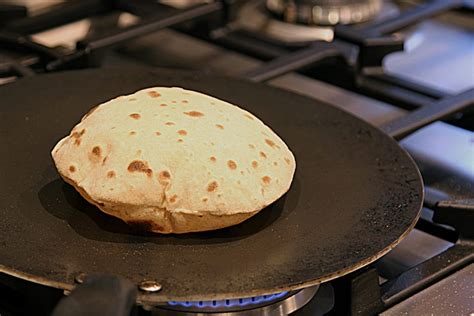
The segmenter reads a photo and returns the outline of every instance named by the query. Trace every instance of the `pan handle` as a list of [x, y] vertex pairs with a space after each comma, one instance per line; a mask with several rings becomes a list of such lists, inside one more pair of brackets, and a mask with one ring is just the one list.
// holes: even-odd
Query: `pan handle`
[[131, 310], [135, 302], [137, 294], [137, 289], [135, 285], [125, 278], [114, 276], [100, 275], [88, 276], [83, 283], [73, 290], [70, 295], [60, 300], [60, 301], [53, 311], [52, 316], [80, 316], [84, 315], [93, 316], [125, 316], [130, 315]]

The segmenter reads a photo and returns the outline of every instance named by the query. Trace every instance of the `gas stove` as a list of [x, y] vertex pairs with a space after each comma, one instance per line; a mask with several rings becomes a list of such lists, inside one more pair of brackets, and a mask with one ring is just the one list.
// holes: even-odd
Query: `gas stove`
[[[349, 112], [377, 126], [389, 126], [398, 120], [410, 119], [414, 122], [400, 143], [413, 157], [421, 170], [426, 188], [424, 208], [415, 229], [395, 248], [372, 265], [335, 280], [295, 292], [271, 293], [264, 296], [219, 301], [167, 302], [151, 306], [144, 303], [134, 308], [134, 314], [173, 315], [337, 315], [345, 314], [380, 315], [467, 315], [474, 312], [474, 249], [472, 239], [474, 188], [474, 115], [472, 110], [474, 81], [474, 24], [472, 20], [473, 7], [470, 1], [391, 1], [369, 0], [350, 1], [334, 0], [281, 1], [277, 0], [221, 1], [184, 0], [150, 1], [53, 1], [40, 5], [32, 1], [16, 1], [14, 5], [0, 5], [0, 41], [0, 82], [5, 84], [29, 76], [40, 76], [46, 72], [93, 67], [128, 67], [139, 66], [189, 69], [235, 76], [263, 82], [320, 100]], [[60, 291], [0, 274], [0, 315], [48, 314], [63, 295]]]

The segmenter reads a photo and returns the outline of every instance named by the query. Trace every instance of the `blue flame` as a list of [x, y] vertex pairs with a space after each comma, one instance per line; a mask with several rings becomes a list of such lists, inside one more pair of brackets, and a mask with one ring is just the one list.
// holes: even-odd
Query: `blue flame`
[[169, 301], [167, 305], [176, 306], [188, 307], [203, 308], [211, 308], [234, 307], [242, 307], [264, 303], [274, 301], [285, 296], [289, 292], [280, 292], [282, 293], [252, 297], [248, 298], [234, 299], [225, 300], [201, 301]]

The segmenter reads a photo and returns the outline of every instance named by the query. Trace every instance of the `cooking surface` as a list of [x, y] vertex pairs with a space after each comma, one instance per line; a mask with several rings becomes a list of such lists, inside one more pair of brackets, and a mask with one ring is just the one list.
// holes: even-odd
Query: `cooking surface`
[[[454, 218], [460, 223], [473, 222], [466, 211], [450, 208], [442, 220], [436, 202], [460, 198], [472, 198], [474, 179], [474, 147], [472, 128], [472, 111], [462, 111], [447, 123], [438, 121], [405, 138], [400, 144], [408, 150], [421, 170], [427, 191], [426, 202], [416, 229], [391, 251], [367, 268], [324, 284], [309, 304], [291, 315], [322, 315], [331, 310], [330, 314], [372, 314], [390, 308], [376, 303], [394, 281], [400, 292], [389, 300], [394, 305], [394, 299], [403, 302], [390, 310], [406, 310], [401, 307], [417, 308], [437, 297], [429, 313], [445, 315], [444, 306], [455, 314], [463, 313], [467, 305], [451, 303], [449, 289], [442, 280], [473, 260], [473, 254], [466, 252], [461, 266], [459, 257], [451, 255], [464, 249], [455, 242], [460, 232]], [[383, 61], [383, 68], [354, 68], [360, 64], [342, 65], [340, 60], [335, 64], [310, 65], [311, 73], [285, 73], [267, 83], [299, 93], [347, 111], [377, 126], [401, 116], [446, 94], [455, 94], [474, 86], [473, 72], [466, 71], [474, 63], [472, 10], [466, 7], [462, 10], [446, 10], [436, 17], [419, 15], [409, 27], [396, 30], [397, 34], [405, 35], [404, 52], [389, 53]], [[69, 65], [73, 67], [122, 67], [134, 65], [194, 69], [238, 76], [275, 58], [306, 49], [298, 43], [319, 38], [330, 41], [335, 37], [332, 28], [285, 23], [273, 17], [265, 11], [265, 0], [250, 0], [237, 12], [236, 19], [225, 26], [213, 24], [213, 17], [205, 17], [199, 28], [170, 28], [121, 42], [120, 47], [103, 51], [85, 62], [76, 61]], [[86, 13], [80, 21], [64, 20], [68, 26], [38, 28], [29, 32], [33, 39], [65, 55], [76, 49], [76, 43], [86, 36], [100, 35], [116, 27], [116, 21], [121, 27], [141, 22], [143, 17], [166, 9], [156, 5], [156, 1], [122, 2], [117, 6], [128, 9], [117, 18], [117, 14], [106, 10], [105, 14]], [[32, 312], [37, 313], [47, 301], [52, 307], [63, 291], [50, 295], [51, 289], [25, 282], [19, 291], [15, 284], [20, 281], [0, 273], [0, 314], [12, 315], [8, 311], [26, 307], [17, 297], [31, 296], [28, 306]], [[401, 21], [400, 13], [417, 8], [433, 8], [462, 2], [446, 1], [384, 1], [381, 12], [369, 24], [385, 22], [394, 17]], [[353, 74], [364, 77], [385, 73], [397, 80], [374, 89], [369, 85], [356, 84], [355, 88], [346, 84], [354, 79]], [[0, 84], [14, 80], [21, 80], [8, 71], [9, 56], [21, 56], [13, 44], [6, 52], [2, 46], [0, 61]], [[39, 76], [45, 67], [32, 51], [26, 49], [26, 57], [16, 60], [24, 66], [34, 65], [34, 72]], [[36, 9], [37, 2], [26, 0], [11, 0], [17, 3], [27, 2], [32, 16], [46, 11], [47, 4]], [[207, 2], [202, 0], [173, 0], [166, 3], [188, 9], [191, 4]], [[378, 51], [362, 44], [369, 57], [376, 57]], [[373, 268], [377, 270], [375, 286], [367, 280]], [[200, 30], [209, 22], [213, 30], [210, 36]], [[430, 286], [434, 276], [440, 276], [433, 282], [441, 282], [444, 286]], [[86, 214], [83, 219], [88, 224], [97, 223]], [[146, 10], [128, 10], [152, 3]], [[43, 289], [32, 294], [30, 288]], [[11, 289], [16, 289], [15, 296], [10, 295]], [[434, 221], [452, 226], [438, 225]], [[332, 58], [322, 58], [329, 63]], [[36, 25], [46, 24], [38, 20]], [[114, 237], [121, 234], [110, 232]], [[388, 99], [380, 95], [391, 95]]]
[[[394, 246], [411, 228], [418, 215], [422, 196], [419, 175], [410, 158], [385, 134], [353, 117], [322, 103], [263, 85], [178, 72], [116, 71], [111, 69], [42, 76], [41, 80], [29, 79], [1, 88], [0, 93], [3, 104], [16, 104], [16, 107], [5, 107], [3, 130], [10, 153], [3, 162], [2, 202], [3, 218], [1, 232], [5, 245], [2, 249], [2, 263], [5, 271], [16, 270], [19, 276], [33, 275], [41, 276], [36, 281], [70, 289], [78, 273], [112, 273], [125, 276], [137, 283], [144, 278], [156, 278], [163, 286], [158, 299], [207, 299], [240, 297], [272, 293], [313, 284], [339, 276], [373, 261]], [[126, 225], [101, 213], [79, 196], [74, 189], [60, 180], [50, 158], [50, 150], [59, 138], [63, 137], [91, 106], [113, 97], [153, 85], [179, 86], [204, 92], [240, 105], [260, 117], [282, 137], [295, 154], [297, 161], [295, 180], [289, 193], [270, 207], [239, 226], [214, 232], [178, 236], [132, 235]], [[22, 165], [21, 171], [7, 166]], [[32, 91], [35, 86], [34, 98], [24, 91]]]

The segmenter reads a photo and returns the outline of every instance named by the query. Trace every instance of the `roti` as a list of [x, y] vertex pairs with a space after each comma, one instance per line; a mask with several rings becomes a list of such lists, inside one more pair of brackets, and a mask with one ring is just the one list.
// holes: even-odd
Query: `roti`
[[117, 217], [132, 225], [136, 225], [145, 230], [161, 233], [181, 233], [213, 230], [241, 223], [278, 199], [289, 190], [296, 167], [295, 158], [282, 139], [253, 114], [227, 102], [198, 92], [177, 88], [154, 87], [142, 90], [130, 95], [118, 97], [95, 107], [73, 128], [69, 135], [59, 141], [52, 151], [52, 157], [62, 178], [71, 185], [88, 201], [107, 214]]

